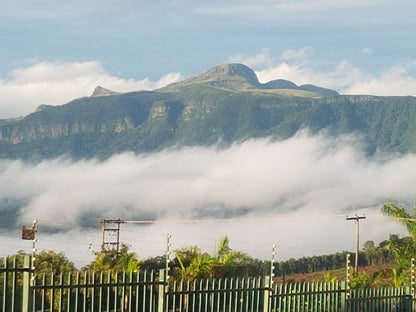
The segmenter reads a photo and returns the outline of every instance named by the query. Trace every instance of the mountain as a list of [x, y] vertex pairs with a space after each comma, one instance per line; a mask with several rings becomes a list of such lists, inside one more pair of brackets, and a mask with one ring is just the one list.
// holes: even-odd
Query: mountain
[[416, 152], [416, 97], [384, 97], [364, 95], [341, 95], [332, 90], [311, 85], [298, 86], [292, 82], [280, 79], [263, 84], [259, 82], [253, 70], [241, 64], [225, 64], [216, 66], [201, 74], [154, 91], [143, 91], [120, 94], [98, 87], [91, 97], [80, 98], [60, 106], [41, 105], [34, 113], [18, 119], [0, 120], [0, 158], [42, 159], [68, 155], [75, 158], [108, 157], [115, 153], [130, 151], [137, 153], [157, 151], [170, 146], [212, 145], [220, 142], [226, 144], [251, 138], [270, 137], [278, 140], [288, 138], [301, 129], [308, 129], [313, 133], [324, 130], [331, 135], [354, 133], [362, 136], [367, 153], [374, 153], [377, 149], [395, 153]]

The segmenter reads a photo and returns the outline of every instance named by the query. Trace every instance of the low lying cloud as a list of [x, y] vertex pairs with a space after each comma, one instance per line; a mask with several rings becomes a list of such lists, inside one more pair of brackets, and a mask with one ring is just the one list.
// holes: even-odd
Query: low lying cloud
[[[122, 226], [122, 237], [141, 257], [163, 254], [166, 232], [173, 236], [173, 249], [195, 244], [204, 249], [213, 248], [220, 237], [228, 235], [234, 248], [243, 250], [254, 256], [268, 259], [271, 245], [277, 242], [281, 258], [327, 253], [349, 249], [354, 250], [353, 225], [344, 220], [347, 214], [367, 214], [367, 219], [363, 225], [361, 239], [379, 241], [388, 238], [389, 231], [397, 232], [400, 228], [392, 221], [380, 215], [380, 206], [387, 200], [393, 199], [408, 204], [414, 194], [416, 156], [409, 155], [387, 160], [366, 157], [360, 150], [360, 141], [353, 137], [332, 138], [322, 134], [314, 137], [302, 132], [291, 139], [275, 142], [267, 139], [247, 141], [224, 149], [213, 147], [195, 147], [164, 151], [148, 155], [119, 154], [105, 161], [93, 160], [73, 161], [66, 159], [49, 160], [36, 164], [7, 160], [0, 160], [0, 202], [17, 202], [13, 219], [10, 211], [0, 211], [4, 218], [8, 218], [10, 226], [30, 225], [32, 219], [39, 220], [40, 248], [47, 249], [57, 248], [70, 255], [81, 245], [86, 253], [93, 241], [95, 250], [99, 250], [100, 232], [99, 219], [154, 220], [153, 224], [143, 225], [126, 224]], [[65, 235], [75, 237], [65, 244], [78, 244], [66, 247], [62, 242]], [[52, 229], [58, 232], [55, 236], [47, 233]], [[84, 257], [74, 255], [79, 263]], [[17, 248], [18, 243], [4, 249]]]
[[355, 66], [347, 61], [341, 61], [333, 70], [325, 72], [321, 72], [314, 70], [310, 64], [304, 64], [283, 62], [275, 66], [256, 71], [260, 82], [265, 82], [277, 79], [284, 79], [292, 81], [299, 85], [306, 84], [311, 84], [336, 90], [342, 94], [363, 94], [383, 96], [404, 96], [409, 95], [416, 96], [416, 78], [409, 73], [409, 69], [414, 69], [415, 65], [414, 62], [410, 62], [394, 66], [377, 75], [369, 73]]
[[[351, 89], [352, 85], [357, 83], [357, 81], [366, 81], [372, 77], [368, 74], [365, 74], [362, 70], [354, 66], [347, 61], [343, 61], [336, 66], [336, 68], [328, 72], [321, 72], [313, 70], [312, 67], [298, 62], [295, 63], [283, 62], [277, 65], [257, 71], [256, 72], [261, 82], [265, 82], [276, 79], [286, 79], [294, 82], [298, 85], [309, 84], [335, 89], [341, 93], [345, 94]], [[380, 88], [379, 92], [384, 92]], [[365, 92], [363, 94], [371, 94]]]
[[281, 58], [283, 60], [296, 60], [294, 61], [300, 60], [304, 60], [305, 58], [309, 58], [310, 56], [314, 51], [314, 49], [310, 47], [306, 47], [299, 50], [291, 49], [289, 49], [286, 50], [282, 53]]
[[[416, 96], [416, 77], [412, 74], [416, 68], [416, 61], [404, 61], [390, 68], [386, 68], [378, 74], [368, 72], [346, 60], [342, 61], [335, 65], [333, 69], [330, 68], [325, 71], [319, 68], [319, 61], [313, 59], [313, 55], [317, 53], [313, 47], [305, 47], [298, 49], [290, 49], [284, 50], [278, 59], [273, 57], [269, 49], [262, 49], [258, 54], [252, 55], [236, 55], [229, 58], [229, 62], [239, 62], [248, 65], [254, 69], [260, 82], [265, 83], [272, 80], [283, 79], [292, 81], [298, 85], [310, 84], [333, 89], [342, 94], [363, 94], [383, 96]], [[366, 47], [357, 52], [365, 56], [373, 54], [372, 48]]]
[[363, 94], [388, 95], [398, 96], [407, 95], [416, 96], [416, 77], [409, 74], [408, 69], [409, 67], [414, 68], [416, 64], [411, 64], [405, 65], [407, 64], [396, 65], [377, 76], [363, 75], [361, 79], [351, 83], [349, 87], [346, 87], [343, 93], [348, 94]]
[[119, 78], [108, 73], [99, 62], [92, 61], [90, 62], [76, 62], [72, 63], [54, 62], [41, 62], [28, 67], [16, 69], [9, 73], [7, 79], [0, 79], [0, 119], [19, 116], [26, 115], [32, 112], [41, 104], [55, 105], [60, 105], [79, 97], [90, 96], [97, 85], [119, 92], [125, 92], [143, 90], [150, 90], [158, 88], [181, 79], [180, 73], [169, 73], [164, 76], [158, 81], [152, 81], [147, 78], [140, 80]]

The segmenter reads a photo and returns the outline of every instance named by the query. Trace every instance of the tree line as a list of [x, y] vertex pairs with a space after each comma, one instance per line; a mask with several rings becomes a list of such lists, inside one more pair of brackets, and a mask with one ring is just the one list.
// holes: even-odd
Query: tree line
[[[228, 237], [223, 237], [219, 242], [214, 253], [210, 254], [201, 250], [197, 245], [174, 250], [174, 257], [168, 264], [170, 276], [174, 278], [189, 279], [213, 277], [226, 277], [261, 276], [270, 274], [271, 266], [271, 261], [263, 261], [252, 257], [243, 252], [231, 249]], [[117, 271], [136, 272], [140, 270], [157, 270], [166, 268], [166, 256], [158, 256], [140, 260], [135, 253], [130, 251], [127, 245], [122, 244], [119, 253], [115, 250], [103, 250], [94, 253], [96, 257], [91, 263], [80, 269], [80, 271], [92, 271], [96, 272], [107, 271]], [[280, 276], [318, 272], [345, 268], [348, 251], [344, 251], [332, 254], [298, 258], [291, 258], [285, 261], [277, 261], [273, 264], [274, 268], [273, 272], [274, 276]], [[383, 241], [377, 246], [371, 241], [366, 241], [359, 256], [359, 266], [378, 265], [393, 263], [395, 258], [394, 253], [399, 245], [409, 243], [409, 237], [400, 238], [396, 235], [391, 235], [389, 240]], [[74, 264], [62, 253], [57, 253], [50, 250], [37, 253], [35, 260], [35, 268], [37, 273], [57, 273], [77, 270]], [[24, 252], [20, 251], [17, 255], [23, 261]], [[351, 261], [354, 262], [354, 254], [351, 254]]]

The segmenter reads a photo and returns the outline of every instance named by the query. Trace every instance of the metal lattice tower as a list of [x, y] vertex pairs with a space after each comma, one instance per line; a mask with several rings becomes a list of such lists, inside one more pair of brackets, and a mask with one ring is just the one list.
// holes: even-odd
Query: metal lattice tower
[[126, 221], [120, 219], [114, 220], [110, 220], [102, 219], [100, 220], [102, 231], [102, 245], [101, 247], [103, 251], [106, 250], [111, 250], [115, 249], [119, 254], [120, 250], [120, 225]]

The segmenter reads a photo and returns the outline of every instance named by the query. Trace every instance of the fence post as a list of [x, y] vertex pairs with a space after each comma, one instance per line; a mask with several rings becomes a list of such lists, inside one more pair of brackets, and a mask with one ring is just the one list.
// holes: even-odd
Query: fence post
[[270, 303], [271, 285], [271, 277], [269, 276], [265, 276], [264, 283], [264, 295], [263, 312], [269, 312], [270, 310]]
[[22, 312], [27, 312], [29, 311], [30, 303], [30, 284], [31, 276], [30, 278], [31, 262], [30, 255], [25, 255], [24, 258], [24, 267], [25, 271], [23, 273], [23, 280], [22, 307]]
[[416, 296], [415, 275], [415, 258], [412, 258], [411, 261], [411, 289], [410, 289], [412, 301], [411, 304], [412, 309], [413, 307], [413, 312], [416, 307]]
[[411, 294], [413, 299], [415, 299], [415, 258], [411, 258]]
[[349, 306], [350, 302], [349, 301], [351, 293], [350, 294], [351, 288], [351, 284], [350, 259], [350, 255], [351, 254], [347, 253], [346, 258], [346, 273], [345, 290], [345, 294], [343, 297], [344, 303], [343, 305], [344, 311], [349, 311]]
[[162, 270], [159, 270], [159, 281], [160, 283], [158, 289], [158, 312], [162, 312], [164, 311], [165, 303], [165, 285], [167, 281], [166, 280], [166, 274], [164, 269], [160, 269]]

